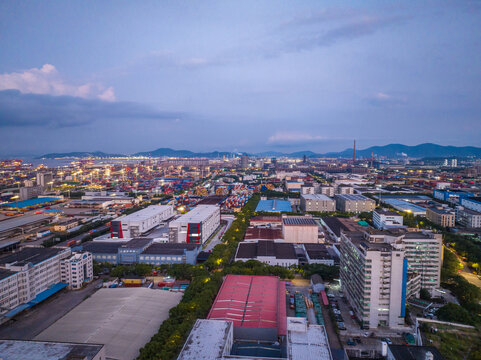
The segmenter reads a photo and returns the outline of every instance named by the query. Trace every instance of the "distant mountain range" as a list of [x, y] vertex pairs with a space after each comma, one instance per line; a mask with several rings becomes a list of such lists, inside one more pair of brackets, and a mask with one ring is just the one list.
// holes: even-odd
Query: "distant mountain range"
[[[481, 148], [469, 146], [463, 147], [449, 146], [445, 146], [429, 143], [412, 146], [397, 144], [391, 144], [383, 146], [375, 146], [360, 150], [356, 150], [356, 158], [371, 158], [371, 153], [376, 157], [399, 158], [403, 157], [418, 158], [447, 157], [481, 157]], [[221, 158], [225, 156], [231, 156], [238, 153], [213, 151], [204, 153], [194, 152], [187, 150], [176, 150], [168, 148], [161, 148], [148, 152], [141, 152], [133, 154], [132, 156], [145, 156], [160, 157], [177, 157], [192, 158], [196, 157], [215, 158]], [[304, 156], [311, 158], [319, 157], [342, 158], [353, 158], [353, 149], [351, 148], [340, 152], [333, 152], [321, 154], [310, 151], [302, 151], [290, 153], [274, 152], [251, 153], [250, 156], [267, 157], [283, 157], [300, 158]], [[49, 153], [37, 158], [41, 159], [99, 157], [106, 158], [127, 156], [120, 154], [110, 154], [98, 151], [93, 152]]]

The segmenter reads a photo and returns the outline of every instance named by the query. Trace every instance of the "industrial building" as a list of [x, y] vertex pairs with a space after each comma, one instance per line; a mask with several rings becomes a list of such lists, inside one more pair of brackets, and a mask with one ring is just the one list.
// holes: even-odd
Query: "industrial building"
[[403, 216], [395, 212], [390, 210], [381, 209], [377, 209], [373, 211], [373, 220], [374, 226], [378, 229], [400, 228], [403, 227]]
[[258, 212], [290, 212], [292, 211], [292, 207], [290, 201], [286, 200], [263, 200], [261, 199], [258, 204], [255, 211]]
[[322, 186], [319, 188], [320, 194], [321, 194], [325, 195], [329, 197], [333, 197], [335, 194], [335, 187], [331, 186]]
[[200, 245], [183, 243], [154, 243], [152, 238], [142, 238], [140, 239], [132, 239], [128, 241], [93, 241], [82, 244], [82, 249], [91, 253], [95, 261], [102, 262], [106, 262], [114, 264], [123, 264], [144, 263], [158, 265], [166, 264], [183, 263], [195, 265], [197, 256], [201, 250]]
[[283, 234], [281, 229], [275, 228], [252, 227], [248, 227], [246, 231], [244, 238], [244, 242], [255, 242], [260, 240], [283, 241]]
[[0, 222], [0, 239], [14, 236], [19, 234], [23, 234], [27, 232], [31, 231], [41, 225], [46, 225], [50, 223], [55, 217], [50, 215], [37, 214], [32, 215], [25, 215], [4, 220]]
[[167, 205], [151, 205], [146, 208], [125, 216], [123, 216], [111, 222], [111, 236], [114, 238], [133, 238], [141, 236], [167, 220], [174, 216], [174, 211], [173, 206]]
[[354, 213], [369, 212], [373, 211], [376, 205], [375, 201], [369, 198], [362, 195], [356, 194], [336, 194], [335, 196], [336, 202], [336, 206], [337, 210], [344, 212], [350, 212]]
[[80, 289], [87, 283], [91, 282], [93, 279], [93, 261], [92, 254], [88, 252], [84, 252], [80, 253], [73, 253], [70, 257], [60, 260], [60, 266], [61, 282], [68, 284], [68, 288], [73, 290]]
[[333, 360], [324, 326], [314, 325], [309, 325], [306, 318], [292, 318], [286, 316], [286, 307], [285, 284], [276, 277], [264, 276], [227, 275], [209, 313], [207, 319], [198, 319], [191, 331], [179, 355], [178, 360], [209, 360], [213, 359], [224, 360], [236, 358], [263, 359], [312, 360]]
[[461, 199], [461, 205], [466, 208], [477, 212], [481, 212], [481, 197], [467, 197]]
[[272, 241], [260, 240], [256, 242], [239, 242], [235, 257], [235, 261], [241, 261], [256, 260], [271, 265], [276, 265], [286, 267], [299, 264], [299, 261], [295, 251], [294, 244], [290, 243], [276, 242]]
[[185, 243], [204, 244], [217, 229], [220, 225], [220, 208], [216, 205], [199, 205], [187, 213], [174, 220], [169, 223], [169, 241], [175, 243]]
[[334, 266], [335, 262], [333, 256], [329, 252], [327, 248], [324, 244], [316, 244], [306, 243], [302, 245], [305, 252], [308, 264], [321, 264], [329, 266]]
[[285, 242], [296, 243], [318, 243], [318, 235], [319, 225], [312, 217], [304, 216], [286, 216], [282, 218], [282, 229]]
[[474, 193], [456, 189], [434, 189], [433, 192], [433, 197], [439, 200], [455, 202], [456, 203], [460, 203], [463, 198], [471, 197], [475, 196]]
[[301, 209], [305, 212], [335, 212], [336, 208], [335, 200], [328, 197], [328, 196], [321, 194], [309, 194], [307, 195], [301, 195], [300, 203]]
[[38, 185], [34, 185], [36, 186], [29, 186], [21, 187], [19, 190], [19, 199], [22, 201], [31, 199], [43, 195], [44, 191], [44, 186]]
[[426, 218], [430, 221], [440, 226], [447, 227], [454, 227], [455, 225], [455, 213], [451, 211], [449, 211], [445, 209], [441, 209], [434, 207], [430, 207], [426, 208]]
[[44, 248], [26, 247], [19, 251], [5, 255], [0, 258], [0, 292], [2, 296], [0, 300], [1, 318], [0, 322], [6, 321], [18, 313], [37, 304], [58, 291], [69, 285], [61, 282], [61, 277], [60, 264], [62, 260], [69, 257], [71, 253], [71, 248]]
[[0, 358], [4, 360], [72, 360], [76, 359], [87, 360], [106, 360], [104, 344], [90, 344], [67, 342], [40, 341], [20, 340], [0, 340]]
[[280, 228], [282, 227], [282, 220], [281, 216], [254, 216], [250, 218], [250, 225], [256, 227]]
[[395, 209], [406, 213], [411, 214], [414, 216], [425, 216], [426, 212], [426, 208], [416, 205], [410, 202], [405, 200], [395, 199], [386, 199], [381, 201], [391, 206]]
[[286, 322], [286, 291], [284, 282], [280, 281], [278, 277], [268, 276], [227, 275], [224, 280], [216, 298], [206, 319], [217, 320], [232, 321], [234, 326], [234, 337], [252, 340], [269, 340], [276, 341], [278, 337], [287, 335]]
[[456, 221], [463, 226], [467, 228], [481, 228], [481, 213], [465, 208], [459, 205], [456, 209]]

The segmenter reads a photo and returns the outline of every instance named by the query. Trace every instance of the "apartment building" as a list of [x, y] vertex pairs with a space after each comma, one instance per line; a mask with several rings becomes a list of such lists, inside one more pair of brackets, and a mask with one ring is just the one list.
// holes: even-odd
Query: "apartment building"
[[376, 205], [375, 201], [369, 198], [362, 195], [356, 194], [336, 194], [335, 197], [337, 210], [345, 212], [351, 212], [356, 213], [365, 212], [369, 212], [373, 211]]
[[408, 264], [402, 249], [396, 249], [390, 244], [382, 242], [370, 242], [368, 233], [353, 232], [341, 234], [340, 253], [340, 275], [342, 288], [357, 317], [361, 320], [363, 328], [375, 328], [379, 326], [399, 327], [404, 325], [406, 294], [407, 270]]
[[300, 204], [302, 210], [306, 212], [333, 212], [336, 210], [335, 201], [327, 196], [322, 194], [309, 194], [305, 195], [301, 195]]
[[60, 264], [61, 260], [70, 256], [71, 252], [71, 248], [41, 248], [27, 247], [17, 252], [9, 254], [0, 258], [0, 313], [6, 313], [13, 309], [34, 299], [40, 294], [52, 287], [52, 286], [61, 282]]
[[60, 261], [60, 265], [61, 281], [68, 284], [69, 289], [81, 289], [85, 283], [91, 282], [93, 278], [93, 261], [92, 254], [88, 252], [81, 253], [75, 253], [71, 256], [67, 258]]
[[335, 188], [332, 186], [321, 186], [319, 189], [319, 193], [327, 196], [332, 197], [335, 195]]
[[431, 208], [427, 208], [426, 211], [426, 218], [432, 222], [440, 226], [447, 227], [454, 227], [455, 225], [455, 215], [453, 212], [443, 209], [433, 207]]

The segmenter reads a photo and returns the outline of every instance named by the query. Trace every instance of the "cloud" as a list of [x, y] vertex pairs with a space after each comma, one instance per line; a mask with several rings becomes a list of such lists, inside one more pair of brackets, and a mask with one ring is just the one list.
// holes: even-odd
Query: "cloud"
[[54, 65], [46, 64], [39, 68], [33, 68], [19, 72], [8, 73], [0, 74], [0, 90], [17, 90], [25, 94], [41, 94], [59, 96], [65, 95], [70, 96], [88, 99], [97, 98], [106, 101], [116, 101], [113, 87], [106, 88], [100, 84], [91, 82], [79, 85], [70, 84], [61, 77]]
[[378, 107], [388, 107], [401, 106], [407, 104], [407, 99], [405, 96], [388, 94], [384, 92], [379, 92], [375, 94], [366, 98], [367, 102], [372, 105]]
[[288, 132], [280, 131], [282, 132], [277, 132], [269, 137], [267, 142], [271, 144], [293, 143], [308, 142], [313, 142], [325, 140], [325, 138], [321, 136], [300, 132]]
[[[185, 118], [186, 114], [179, 112], [159, 111], [142, 104], [130, 102], [108, 102], [97, 99], [87, 99], [71, 96], [56, 96], [40, 94], [23, 94], [17, 90], [0, 91], [0, 127], [41, 127], [58, 128], [82, 126], [99, 121], [116, 121], [125, 119], [140, 120], [145, 119], [167, 121], [174, 121]], [[109, 88], [101, 95], [109, 98]]]

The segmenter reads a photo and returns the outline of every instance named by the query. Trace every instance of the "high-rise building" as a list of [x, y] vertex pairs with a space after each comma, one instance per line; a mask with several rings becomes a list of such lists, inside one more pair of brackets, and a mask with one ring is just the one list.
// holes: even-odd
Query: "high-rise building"
[[249, 164], [249, 159], [248, 155], [245, 154], [241, 156], [241, 168], [246, 169], [248, 168]]
[[340, 275], [342, 288], [355, 314], [362, 323], [363, 328], [375, 328], [379, 326], [399, 327], [404, 325], [406, 297], [407, 269], [407, 260], [404, 256], [404, 250], [396, 249], [390, 244], [384, 243], [370, 242], [367, 234], [357, 232], [353, 233], [342, 233], [340, 248]]

